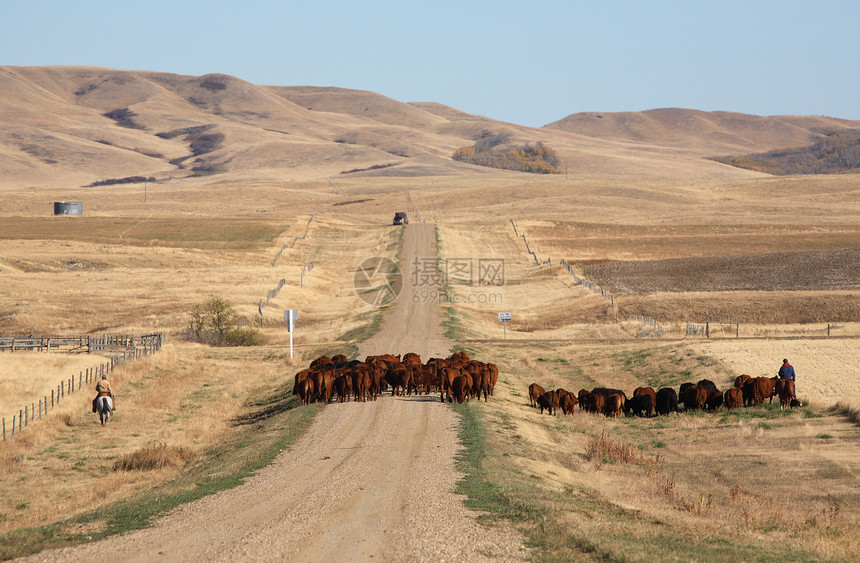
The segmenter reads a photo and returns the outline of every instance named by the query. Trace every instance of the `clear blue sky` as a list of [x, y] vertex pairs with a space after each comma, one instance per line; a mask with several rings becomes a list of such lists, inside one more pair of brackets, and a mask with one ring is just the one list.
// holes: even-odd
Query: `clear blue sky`
[[81, 65], [199, 75], [218, 72], [233, 75], [256, 84], [336, 86], [374, 91], [403, 102], [436, 101], [469, 112], [524, 125], [540, 126], [579, 111], [634, 111], [664, 107], [735, 111], [763, 115], [798, 114], [860, 119], [860, 0], [686, 1], [442, 1], [218, 0], [193, 2], [180, 0], [0, 0], [0, 65]]

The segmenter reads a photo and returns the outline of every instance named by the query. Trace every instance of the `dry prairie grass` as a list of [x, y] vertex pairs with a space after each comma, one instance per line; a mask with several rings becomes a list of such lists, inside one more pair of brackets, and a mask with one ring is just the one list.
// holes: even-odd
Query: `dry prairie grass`
[[277, 349], [211, 349], [200, 345], [167, 343], [159, 354], [117, 367], [110, 379], [115, 390], [117, 410], [107, 425], [102, 427], [91, 410], [92, 393], [77, 393], [67, 399], [70, 410], [61, 416], [53, 413], [0, 447], [0, 531], [4, 532], [72, 517], [152, 488], [179, 475], [183, 464], [157, 463], [148, 471], [114, 471], [118, 464], [132, 470], [135, 464], [179, 458], [190, 460], [241, 431], [236, 422], [248, 409], [249, 396], [291, 382], [292, 372]]
[[[81, 372], [109, 362], [108, 358], [96, 355], [80, 354], [62, 354], [31, 352], [4, 353], [0, 358], [0, 416], [6, 417], [7, 425], [11, 424], [12, 414], [16, 414], [25, 404], [29, 406], [34, 400], [38, 405], [39, 399], [52, 398], [52, 390], [56, 393], [58, 384], [63, 381], [65, 389], [70, 378], [75, 377], [76, 394]], [[84, 394], [88, 394], [94, 388], [94, 384], [84, 384]], [[61, 402], [56, 413], [66, 412], [65, 405]]]
[[164, 443], [145, 446], [135, 451], [120, 457], [113, 465], [114, 471], [134, 471], [158, 469], [180, 465], [193, 456], [188, 450], [175, 446], [170, 446]]

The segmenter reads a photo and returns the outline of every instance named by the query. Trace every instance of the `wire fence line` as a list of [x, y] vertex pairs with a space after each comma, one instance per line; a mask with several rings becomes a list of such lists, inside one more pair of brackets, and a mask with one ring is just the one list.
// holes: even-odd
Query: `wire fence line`
[[[93, 383], [103, 375], [107, 376], [112, 372], [116, 365], [153, 354], [161, 348], [163, 341], [163, 333], [153, 333], [137, 337], [120, 337], [107, 335], [100, 337], [67, 337], [84, 339], [89, 338], [98, 341], [92, 352], [109, 355], [109, 361], [79, 372], [76, 379], [74, 374], [58, 383], [56, 389], [52, 388], [49, 401], [47, 394], [20, 409], [18, 414], [13, 414], [9, 439], [21, 433], [36, 421], [49, 414], [49, 409], [59, 406], [66, 397], [83, 389], [84, 385]], [[3, 441], [7, 441], [7, 418], [2, 416], [2, 431]], [[117, 353], [122, 342], [125, 346], [121, 354]], [[63, 351], [55, 348], [56, 353]]]
[[538, 258], [537, 254], [533, 251], [529, 243], [525, 234], [520, 234], [513, 219], [509, 219], [512, 225], [516, 236], [521, 237], [525, 245], [526, 251], [531, 255], [534, 260], [536, 265], [540, 266], [545, 265], [552, 265], [551, 257], [546, 260], [542, 261]]
[[310, 225], [317, 213], [313, 213], [310, 217], [306, 226], [305, 232], [301, 236], [297, 236], [293, 239], [292, 243], [283, 245], [276, 255], [272, 263], [272, 267], [276, 266], [276, 265], [282, 254], [286, 249], [290, 248], [290, 249], [294, 248], [297, 241], [300, 240], [304, 240], [308, 234]]
[[[265, 300], [261, 299], [258, 303], [258, 313], [260, 317], [261, 327], [263, 320], [263, 307], [278, 295], [280, 291], [286, 284], [286, 278], [281, 278], [275, 288], [268, 291]], [[300, 236], [295, 236], [291, 244], [283, 245], [276, 255], [272, 263], [273, 268], [275, 266], [285, 250], [294, 248], [297, 241], [306, 239], [308, 234], [310, 225], [317, 213], [313, 213], [308, 220], [304, 233]], [[313, 260], [309, 265], [303, 267], [300, 275], [299, 286], [302, 287], [306, 274], [315, 268]]]
[[[658, 337], [666, 336], [670, 333], [685, 336], [702, 336], [707, 339], [714, 338], [741, 338], [741, 322], [731, 320], [727, 321], [723, 320], [706, 319], [703, 323], [695, 323], [687, 321], [685, 327], [679, 323], [663, 323], [650, 316], [639, 314], [627, 316], [628, 321], [637, 322], [649, 329], [646, 333], [639, 333], [647, 336]], [[820, 328], [814, 327], [806, 329], [760, 329], [756, 328], [746, 331], [743, 338], [763, 338], [801, 334], [806, 335], [831, 337], [831, 331], [838, 331], [844, 327], [835, 324], [822, 322]], [[618, 321], [618, 309], [614, 295], [590, 281], [576, 274], [572, 265], [562, 258], [558, 263], [566, 269], [573, 278], [575, 282], [610, 301], [616, 324]], [[536, 255], [527, 239], [526, 235], [519, 230], [514, 220], [508, 219], [517, 238], [522, 237], [527, 251], [534, 258], [537, 265], [551, 264], [551, 259], [541, 262]]]

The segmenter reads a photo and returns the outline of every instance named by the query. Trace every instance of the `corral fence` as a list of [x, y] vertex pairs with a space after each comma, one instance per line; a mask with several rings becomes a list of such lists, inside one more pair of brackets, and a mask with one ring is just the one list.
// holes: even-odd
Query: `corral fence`
[[[153, 354], [161, 348], [163, 341], [163, 333], [152, 333], [140, 336], [64, 337], [42, 337], [38, 338], [28, 337], [29, 340], [54, 340], [71, 341], [76, 338], [80, 342], [88, 340], [92, 347], [88, 351], [110, 356], [109, 361], [81, 371], [59, 382], [56, 387], [51, 389], [50, 398], [47, 394], [20, 409], [18, 413], [12, 415], [11, 428], [7, 428], [7, 418], [2, 416], [2, 431], [3, 441], [20, 434], [32, 424], [49, 414], [50, 409], [57, 407], [70, 395], [97, 381], [102, 375], [106, 376], [113, 372], [116, 365]], [[57, 346], [51, 347], [46, 343], [39, 351], [51, 352], [72, 351], [59, 349]], [[27, 350], [37, 351], [35, 347], [16, 349], [20, 351]], [[15, 338], [0, 338], [0, 341], [19, 340]], [[83, 352], [82, 346], [78, 346], [74, 351]]]
[[153, 353], [161, 348], [163, 337], [163, 333], [152, 333], [140, 336], [120, 335], [84, 336], [31, 336], [0, 337], [0, 352], [19, 352], [23, 351], [38, 352], [73, 353], [97, 353], [126, 360], [130, 360]]

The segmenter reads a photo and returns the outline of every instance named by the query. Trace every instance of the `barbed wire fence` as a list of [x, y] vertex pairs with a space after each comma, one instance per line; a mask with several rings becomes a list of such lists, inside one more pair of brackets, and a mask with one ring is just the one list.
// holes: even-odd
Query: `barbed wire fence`
[[[285, 250], [295, 248], [296, 243], [300, 240], [305, 240], [308, 235], [310, 226], [313, 220], [319, 213], [313, 213], [309, 218], [304, 232], [302, 235], [294, 237], [291, 243], [283, 245], [276, 254], [271, 266], [274, 268]], [[272, 299], [276, 298], [280, 291], [287, 283], [285, 278], [281, 278], [275, 288], [268, 291], [265, 299], [260, 299], [258, 303], [258, 310], [260, 326], [263, 327], [263, 307], [269, 304]], [[299, 288], [303, 287], [305, 277], [309, 272], [313, 270], [315, 264], [312, 260], [307, 266], [303, 266], [299, 278]]]
[[308, 234], [310, 225], [317, 213], [313, 213], [310, 217], [306, 226], [304, 233], [300, 236], [296, 236], [290, 244], [284, 244], [281, 248], [277, 253], [272, 263], [272, 267], [276, 266], [276, 265], [282, 254], [286, 249], [290, 249], [294, 248], [297, 241], [300, 240], [304, 240]]

